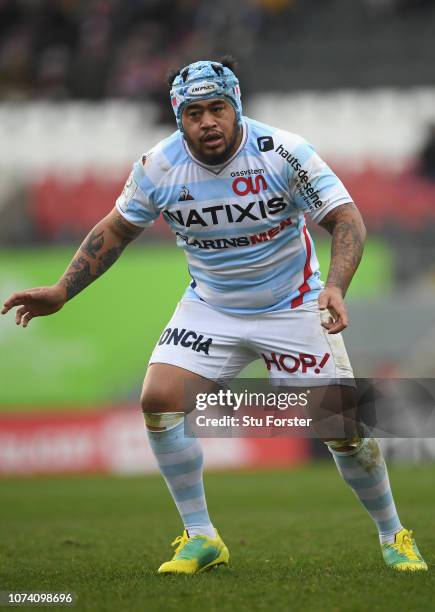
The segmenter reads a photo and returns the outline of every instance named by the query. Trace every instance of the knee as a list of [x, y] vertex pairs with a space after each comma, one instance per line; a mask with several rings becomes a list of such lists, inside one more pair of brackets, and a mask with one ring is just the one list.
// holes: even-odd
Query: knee
[[358, 452], [362, 446], [364, 442], [364, 437], [356, 436], [352, 438], [342, 439], [322, 440], [327, 446], [330, 451], [340, 453], [345, 453], [352, 454]]
[[171, 412], [186, 412], [187, 404], [185, 386], [185, 373], [177, 368], [163, 364], [152, 364], [148, 370], [144, 380], [141, 397], [141, 407], [144, 414]]
[[143, 391], [141, 398], [141, 406], [146, 427], [150, 431], [166, 431], [175, 427], [184, 421], [184, 412], [179, 410], [173, 401], [170, 393], [163, 389], [147, 389]]
[[177, 411], [176, 403], [168, 392], [163, 389], [150, 389], [144, 388], [141, 395], [141, 409], [144, 414], [170, 412]]

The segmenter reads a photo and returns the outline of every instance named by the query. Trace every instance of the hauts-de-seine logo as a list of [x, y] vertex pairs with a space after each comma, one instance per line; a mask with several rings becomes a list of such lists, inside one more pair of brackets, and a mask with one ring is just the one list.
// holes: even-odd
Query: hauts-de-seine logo
[[178, 201], [181, 201], [194, 200], [193, 196], [191, 195], [187, 186], [183, 186], [178, 198]]

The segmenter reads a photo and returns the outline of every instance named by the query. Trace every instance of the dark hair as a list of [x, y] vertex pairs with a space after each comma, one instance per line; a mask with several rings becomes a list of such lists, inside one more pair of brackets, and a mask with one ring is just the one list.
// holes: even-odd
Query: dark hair
[[[221, 64], [225, 67], [229, 68], [234, 74], [238, 66], [237, 60], [233, 56], [229, 55], [224, 55], [218, 60], [210, 60], [212, 61], [216, 61]], [[167, 74], [166, 79], [167, 85], [171, 88], [176, 77], [181, 73], [182, 67], [177, 69], [171, 69]]]

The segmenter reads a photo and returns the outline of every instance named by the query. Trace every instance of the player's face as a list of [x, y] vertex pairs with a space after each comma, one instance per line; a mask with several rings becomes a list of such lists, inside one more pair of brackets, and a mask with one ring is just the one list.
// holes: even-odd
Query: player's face
[[240, 143], [242, 135], [236, 120], [236, 116], [233, 106], [224, 99], [215, 99], [195, 102], [188, 105], [183, 112], [182, 120], [185, 138], [193, 154], [202, 161], [209, 164], [218, 164], [223, 162], [235, 152]]

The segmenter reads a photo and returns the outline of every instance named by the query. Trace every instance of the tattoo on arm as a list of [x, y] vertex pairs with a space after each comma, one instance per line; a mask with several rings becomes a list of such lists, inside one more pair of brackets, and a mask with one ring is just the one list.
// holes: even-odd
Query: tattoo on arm
[[98, 232], [93, 230], [85, 240], [81, 248], [87, 255], [93, 259], [96, 259], [96, 253], [103, 247], [104, 241], [104, 231]]
[[62, 278], [61, 281], [66, 287], [67, 301], [76, 295], [80, 292], [80, 291], [91, 283], [96, 277], [92, 275], [90, 264], [89, 260], [79, 256], [74, 258], [67, 271]]
[[120, 216], [122, 215], [117, 215], [112, 221], [112, 230], [117, 233], [125, 240], [126, 240], [126, 244], [137, 237], [144, 229], [140, 227], [134, 227], [130, 224], [127, 225], [127, 222]]
[[112, 266], [121, 254], [126, 245], [124, 245], [117, 247], [113, 247], [101, 255], [98, 265], [97, 270], [97, 276], [99, 276], [105, 272], [108, 268]]
[[127, 245], [142, 232], [142, 228], [131, 227], [118, 215], [111, 219], [109, 223], [102, 230], [100, 226], [91, 231], [80, 247], [67, 270], [59, 282], [65, 286], [68, 300], [76, 295], [110, 268], [119, 257]]
[[332, 234], [331, 257], [331, 262], [326, 285], [339, 287], [344, 295], [357, 269], [361, 259], [363, 251], [366, 233], [363, 221], [361, 216], [354, 204], [349, 203], [340, 206], [332, 210], [319, 224]]

